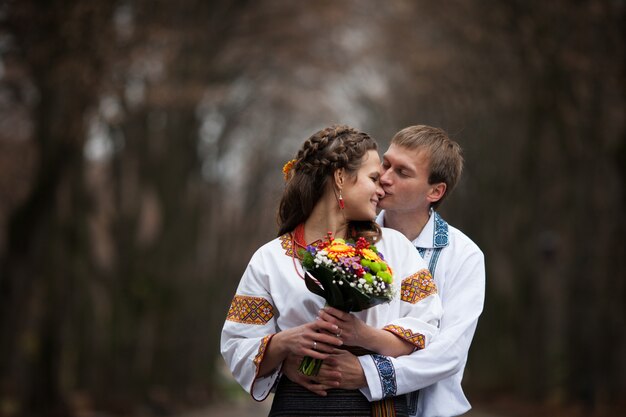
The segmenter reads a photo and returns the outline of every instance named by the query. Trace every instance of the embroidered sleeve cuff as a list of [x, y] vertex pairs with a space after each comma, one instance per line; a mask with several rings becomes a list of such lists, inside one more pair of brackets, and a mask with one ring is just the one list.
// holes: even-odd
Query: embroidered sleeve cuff
[[[372, 360], [376, 369], [378, 378], [378, 382], [381, 392], [381, 397], [386, 398], [396, 396], [397, 390], [396, 371], [390, 358], [376, 354], [368, 355]], [[371, 389], [375, 384], [370, 384], [368, 380], [368, 385]]]
[[400, 326], [389, 324], [382, 329], [388, 331], [391, 333], [413, 345], [415, 348], [415, 350], [422, 350], [425, 346], [425, 337], [423, 334], [415, 332], [415, 333], [410, 329], [406, 329]]
[[282, 365], [278, 367], [275, 371], [268, 375], [261, 377], [257, 377], [259, 370], [261, 364], [268, 346], [274, 334], [266, 336], [261, 340], [257, 354], [254, 359], [253, 362], [256, 368], [255, 371], [255, 376], [250, 391], [252, 398], [257, 401], [262, 401], [266, 399], [278, 377], [280, 376], [280, 370]]

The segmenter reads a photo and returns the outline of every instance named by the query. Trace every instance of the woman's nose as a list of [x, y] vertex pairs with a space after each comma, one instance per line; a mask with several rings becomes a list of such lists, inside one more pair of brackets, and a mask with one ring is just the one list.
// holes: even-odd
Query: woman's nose
[[384, 190], [380, 184], [377, 186], [376, 193], [379, 198], [379, 199], [384, 197], [385, 193]]

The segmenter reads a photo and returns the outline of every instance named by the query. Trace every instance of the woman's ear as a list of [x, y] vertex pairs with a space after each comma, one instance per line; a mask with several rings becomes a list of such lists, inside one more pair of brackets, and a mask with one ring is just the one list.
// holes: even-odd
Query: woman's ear
[[345, 172], [344, 168], [340, 168], [340, 169], [335, 170], [333, 175], [336, 187], [340, 190], [343, 188]]

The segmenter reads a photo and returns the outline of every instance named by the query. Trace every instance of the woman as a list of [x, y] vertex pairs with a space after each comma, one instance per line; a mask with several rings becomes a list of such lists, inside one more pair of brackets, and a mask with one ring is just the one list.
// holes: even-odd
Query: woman
[[[354, 314], [356, 322], [363, 324], [346, 330], [345, 335], [353, 345], [387, 356], [399, 356], [423, 347], [437, 332], [437, 324], [442, 312], [435, 286], [420, 256], [415, 256], [415, 249], [403, 235], [390, 229], [380, 229], [374, 222], [377, 203], [384, 193], [379, 183], [380, 162], [375, 141], [366, 134], [346, 126], [333, 126], [317, 132], [306, 141], [298, 153], [279, 207], [279, 237], [260, 248], [253, 256], [242, 278], [230, 307], [222, 333], [221, 348], [223, 356], [238, 382], [258, 401], [265, 399], [280, 375], [281, 363], [289, 355], [326, 359], [333, 349], [343, 345], [342, 329], [327, 321], [317, 319], [317, 314], [324, 305], [324, 300], [310, 292], [305, 286], [302, 268], [297, 254], [299, 249], [322, 239], [330, 232], [339, 239], [364, 237], [376, 245], [394, 271], [395, 298], [390, 302]], [[283, 378], [278, 387], [270, 415], [343, 415], [370, 415], [370, 408], [395, 407], [400, 416], [404, 398], [371, 406], [359, 391], [332, 390], [327, 397], [319, 397]], [[389, 371], [389, 364], [381, 357], [381, 372]], [[393, 386], [386, 391], [393, 396]]]

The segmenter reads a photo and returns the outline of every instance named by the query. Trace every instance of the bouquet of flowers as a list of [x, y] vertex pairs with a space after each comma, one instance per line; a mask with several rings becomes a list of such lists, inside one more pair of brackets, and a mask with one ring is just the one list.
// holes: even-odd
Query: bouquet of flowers
[[[308, 289], [315, 294], [324, 298], [329, 306], [333, 307], [346, 312], [358, 312], [392, 300], [393, 293], [393, 272], [378, 249], [361, 236], [356, 242], [349, 240], [335, 239], [329, 234], [328, 240], [316, 246], [307, 246], [306, 250], [301, 250], [299, 254], [302, 260], [302, 265], [305, 272], [305, 282]], [[305, 356], [298, 370], [306, 375], [316, 375], [321, 365], [322, 361]]]

